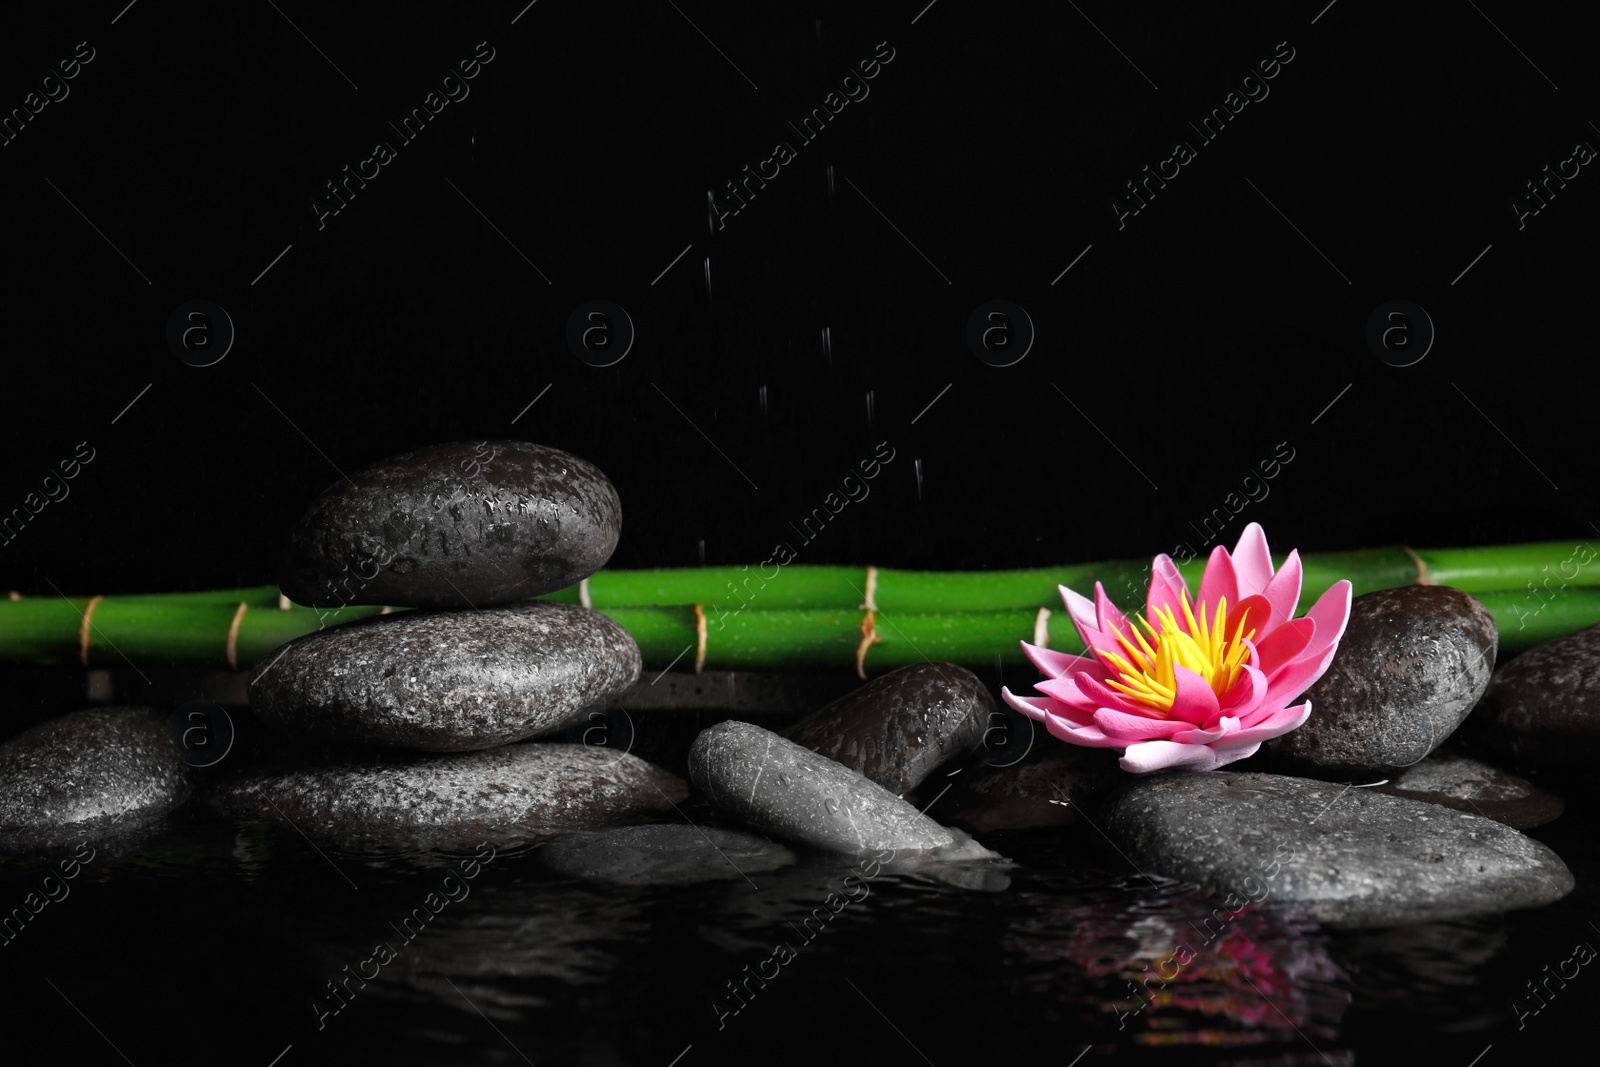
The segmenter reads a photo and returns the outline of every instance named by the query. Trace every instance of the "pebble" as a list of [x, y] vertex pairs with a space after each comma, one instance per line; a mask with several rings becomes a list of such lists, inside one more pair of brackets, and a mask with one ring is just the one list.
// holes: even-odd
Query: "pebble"
[[1565, 804], [1562, 798], [1514, 774], [1482, 762], [1462, 752], [1445, 749], [1434, 753], [1376, 790], [1478, 814], [1518, 829], [1525, 829], [1551, 822], [1562, 814]]
[[790, 849], [759, 836], [732, 830], [677, 824], [653, 824], [566, 835], [539, 850], [545, 864], [560, 873], [588, 879], [631, 885], [679, 885], [742, 877], [792, 865], [796, 859]]
[[292, 528], [278, 572], [283, 593], [297, 603], [322, 607], [369, 604], [439, 608], [481, 608], [518, 601], [566, 587], [602, 568], [615, 549], [621, 530], [621, 505], [613, 485], [594, 464], [559, 450], [525, 441], [501, 441], [438, 443], [372, 465], [327, 487]]
[[588, 708], [628, 689], [639, 678], [642, 660], [637, 645], [625, 630], [600, 613], [575, 605], [538, 601], [479, 611], [395, 614], [331, 628], [297, 639], [259, 665], [250, 687], [252, 708], [259, 718], [302, 736], [433, 752], [472, 751], [557, 731], [583, 720]]
[[905, 795], [942, 765], [977, 748], [997, 711], [986, 686], [969, 670], [951, 663], [924, 662], [894, 670], [867, 683], [791, 727], [783, 736], [855, 770], [894, 793]]
[[245, 772], [216, 784], [207, 802], [225, 816], [285, 824], [305, 834], [361, 847], [436, 848], [472, 847], [482, 842], [500, 846], [556, 836], [569, 831], [600, 828], [667, 810], [688, 797], [686, 782], [632, 755], [581, 745], [531, 742], [462, 755], [409, 757], [321, 766], [294, 766]]
[[1518, 769], [1533, 772], [1553, 771], [1565, 777], [1590, 776], [1600, 744], [1600, 624], [1558, 637], [1519, 654], [1498, 670], [1478, 707], [1473, 712], [1461, 733], [1472, 748]]
[[137, 707], [105, 707], [71, 713], [41, 723], [0, 745], [0, 849], [11, 851], [37, 850], [123, 834], [172, 812], [188, 799], [193, 785], [179, 746], [169, 732], [167, 717], [153, 709]]
[[1089, 749], [1058, 742], [1040, 728], [1036, 746], [1027, 758], [1012, 766], [975, 769], [958, 776], [948, 797], [939, 802], [939, 817], [975, 832], [1069, 826], [1084, 822], [1082, 808], [1100, 790], [1125, 778], [1110, 750]]
[[1495, 662], [1498, 629], [1485, 606], [1464, 592], [1443, 586], [1412, 586], [1368, 593], [1353, 600], [1349, 623], [1328, 670], [1300, 699], [1311, 700], [1311, 716], [1303, 726], [1262, 745], [1262, 765], [1319, 778], [1371, 780], [1392, 776], [1424, 758], [1453, 734], [1485, 691]]
[[751, 826], [777, 837], [839, 852], [943, 850], [951, 858], [991, 858], [995, 856], [960, 831], [945, 828], [891, 792], [847, 767], [753, 724], [726, 721], [702, 730], [690, 750], [689, 767], [692, 781], [718, 808]]
[[1232, 897], [1231, 912], [1248, 900], [1286, 906], [1330, 927], [1367, 928], [1449, 920], [1546, 904], [1565, 897], [1574, 887], [1574, 876], [1550, 848], [1499, 822], [1432, 804], [1316, 780], [1250, 772], [1175, 772], [1135, 780], [1118, 791], [1101, 812], [1100, 824], [1141, 870], [1200, 885]]

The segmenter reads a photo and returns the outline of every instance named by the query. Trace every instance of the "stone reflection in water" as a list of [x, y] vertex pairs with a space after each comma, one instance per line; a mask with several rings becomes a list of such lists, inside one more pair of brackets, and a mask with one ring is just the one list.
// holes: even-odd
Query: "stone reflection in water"
[[1317, 925], [1282, 911], [1248, 906], [1234, 913], [1220, 906], [1222, 900], [1169, 887], [1133, 902], [1126, 895], [1089, 900], [1038, 895], [1038, 918], [1012, 927], [1007, 948], [1028, 963], [1014, 980], [1030, 998], [1045, 991], [1091, 1005], [1091, 1014], [1103, 1022], [1102, 1040], [1150, 1045], [1241, 1045], [1279, 1043], [1306, 1045], [1308, 1039], [1335, 1063], [1343, 1062], [1335, 1046], [1351, 995]]
[[1507, 949], [1508, 937], [1504, 916], [1486, 917], [1355, 933], [1339, 943], [1339, 957], [1359, 978], [1363, 1001], [1408, 1004], [1432, 1026], [1445, 1033], [1477, 1033], [1502, 1025], [1507, 1017], [1507, 990], [1520, 991], [1521, 975], [1491, 974], [1487, 965]]

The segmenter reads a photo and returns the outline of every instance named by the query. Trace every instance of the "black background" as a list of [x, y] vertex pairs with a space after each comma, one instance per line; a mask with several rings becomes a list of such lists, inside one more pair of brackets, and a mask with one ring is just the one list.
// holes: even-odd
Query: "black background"
[[[0, 582], [34, 595], [201, 589], [267, 582], [287, 523], [338, 474], [425, 442], [503, 437], [534, 439], [594, 460], [617, 484], [627, 516], [616, 567], [697, 564], [759, 561], [879, 441], [896, 457], [798, 561], [948, 568], [1010, 567], [1151, 554], [1200, 540], [1192, 529], [1285, 440], [1296, 457], [1221, 535], [1230, 547], [1245, 522], [1262, 521], [1277, 551], [1588, 537], [1596, 518], [1585, 427], [1593, 181], [1584, 170], [1520, 231], [1508, 199], [1587, 138], [1594, 76], [1581, 23], [1460, 4], [1406, 11], [1355, 2], [1156, 9], [959, 3], [754, 5], [543, 3], [521, 4], [341, 6], [114, 4], [65, 9], [3, 36], [3, 106], [21, 106], [34, 81], [86, 39], [96, 56], [0, 155], [7, 219], [5, 454], [0, 507], [15, 508], [83, 440], [96, 458], [0, 552]], [[895, 56], [809, 145], [739, 213], [711, 230], [705, 194], [771, 154], [773, 140], [884, 40]], [[310, 202], [430, 91], [481, 40], [495, 51], [469, 88], [321, 229]], [[592, 298], [625, 306], [638, 332], [627, 358], [603, 369], [579, 361], [564, 343], [568, 315]], [[1364, 340], [1369, 313], [1391, 298], [1423, 305], [1439, 335], [1425, 360], [1401, 369], [1379, 360]], [[967, 316], [995, 297], [1026, 307], [1038, 339], [1017, 365], [990, 367], [966, 347]], [[194, 298], [224, 306], [238, 338], [222, 362], [196, 369], [168, 350], [167, 317]], [[1210, 145], [1182, 125], [1207, 111], [1282, 40], [1295, 57]], [[1110, 200], [1183, 137], [1199, 156], [1120, 230]]]

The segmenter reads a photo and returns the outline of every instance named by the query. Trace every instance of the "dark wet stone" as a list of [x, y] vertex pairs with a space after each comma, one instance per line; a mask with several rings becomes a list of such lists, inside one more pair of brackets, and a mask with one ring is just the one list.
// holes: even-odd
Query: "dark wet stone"
[[1480, 703], [1461, 732], [1473, 749], [1521, 770], [1590, 774], [1600, 754], [1600, 624], [1579, 630], [1536, 646], [1513, 658], [1496, 673]]
[[486, 607], [525, 599], [568, 586], [600, 569], [611, 556], [621, 532], [621, 505], [612, 484], [594, 464], [553, 448], [519, 440], [436, 444], [388, 459], [329, 485], [293, 527], [279, 569], [279, 584], [290, 599], [306, 605], [380, 604], [434, 608]]
[[549, 743], [523, 743], [462, 755], [400, 758], [314, 767], [284, 767], [246, 772], [219, 782], [208, 795], [208, 804], [226, 816], [290, 825], [308, 835], [356, 845], [386, 847], [469, 847], [483, 841], [498, 846], [552, 837], [569, 831], [599, 828], [665, 810], [686, 798], [688, 790], [684, 781], [634, 756], [580, 745]]
[[947, 761], [976, 749], [997, 710], [984, 684], [970, 671], [954, 664], [925, 662], [883, 674], [784, 731], [787, 738], [851, 768], [890, 791], [904, 795]]
[[1525, 829], [1545, 824], [1559, 817], [1566, 806], [1562, 798], [1510, 772], [1488, 765], [1462, 752], [1442, 749], [1408, 769], [1397, 778], [1375, 789], [1379, 791], [1474, 813], [1519, 829]]
[[1262, 745], [1261, 764], [1315, 777], [1375, 779], [1392, 776], [1427, 756], [1454, 733], [1484, 692], [1494, 666], [1498, 631], [1487, 609], [1468, 594], [1444, 586], [1413, 586], [1375, 592], [1354, 598], [1347, 630], [1326, 673], [1302, 697], [1311, 701], [1311, 716], [1302, 727]]
[[753, 827], [775, 836], [839, 852], [944, 850], [961, 857], [984, 858], [994, 856], [963, 833], [943, 827], [894, 794], [847, 767], [756, 725], [729, 721], [702, 730], [691, 748], [689, 764], [693, 784], [717, 807]]
[[0, 849], [11, 851], [32, 850], [121, 835], [172, 812], [188, 798], [193, 783], [163, 713], [148, 708], [106, 707], [72, 713], [42, 723], [0, 744]]
[[687, 884], [741, 877], [785, 867], [796, 862], [792, 851], [763, 837], [725, 829], [677, 824], [654, 824], [567, 835], [541, 848], [539, 855], [546, 864], [558, 872], [582, 878], [626, 884]]
[[1314, 920], [1336, 927], [1377, 927], [1453, 919], [1545, 904], [1562, 898], [1575, 886], [1572, 874], [1550, 848], [1496, 821], [1428, 803], [1315, 780], [1257, 773], [1173, 772], [1136, 780], [1119, 790], [1103, 810], [1101, 825], [1141, 869], [1236, 896], [1233, 909], [1250, 900], [1296, 908]]
[[1073, 825], [1083, 821], [1082, 806], [1111, 784], [1120, 782], [1127, 776], [1118, 768], [1114, 751], [1101, 749], [1089, 749], [1062, 743], [1046, 734], [1041, 726], [1036, 745], [1027, 758], [1009, 767], [975, 767], [952, 779], [954, 785], [947, 797], [937, 801], [939, 818], [976, 832]]
[[583, 720], [585, 709], [629, 688], [639, 677], [642, 659], [632, 636], [607, 617], [580, 606], [541, 601], [479, 611], [394, 614], [328, 629], [297, 639], [262, 663], [251, 685], [252, 709], [264, 720], [305, 736], [426, 751], [471, 751], [556, 731]]

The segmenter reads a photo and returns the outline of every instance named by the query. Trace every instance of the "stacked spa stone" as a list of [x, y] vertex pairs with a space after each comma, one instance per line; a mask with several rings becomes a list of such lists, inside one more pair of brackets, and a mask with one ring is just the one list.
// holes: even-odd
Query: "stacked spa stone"
[[287, 764], [249, 771], [220, 783], [210, 801], [226, 814], [277, 821], [331, 838], [437, 846], [528, 838], [605, 825], [668, 808], [687, 796], [683, 780], [627, 753], [543, 740], [563, 731], [638, 681], [640, 650], [623, 628], [588, 607], [529, 599], [584, 580], [607, 561], [620, 537], [621, 507], [612, 483], [593, 464], [555, 449], [522, 441], [430, 446], [380, 463], [326, 489], [292, 530], [279, 584], [290, 599], [316, 607], [374, 604], [415, 608], [323, 629], [291, 643], [259, 666], [250, 684], [252, 709], [262, 722], [305, 741], [363, 746], [368, 754], [331, 765]]

